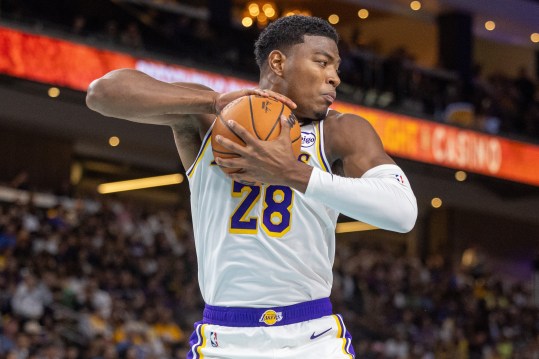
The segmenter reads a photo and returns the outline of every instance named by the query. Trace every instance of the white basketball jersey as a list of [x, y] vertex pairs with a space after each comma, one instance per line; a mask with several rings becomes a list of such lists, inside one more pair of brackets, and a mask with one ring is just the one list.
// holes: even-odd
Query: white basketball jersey
[[[211, 144], [211, 128], [204, 140], [195, 162], [187, 172], [191, 193], [192, 215], [198, 262], [199, 284], [203, 298], [207, 304], [218, 306], [249, 307], [266, 307], [285, 306], [330, 296], [332, 282], [332, 270], [335, 246], [335, 228], [338, 212], [288, 187], [271, 185], [253, 186], [242, 185], [229, 179], [214, 162]], [[331, 171], [323, 150], [323, 121], [316, 121], [301, 127], [302, 137], [302, 150], [299, 160], [326, 171]]]

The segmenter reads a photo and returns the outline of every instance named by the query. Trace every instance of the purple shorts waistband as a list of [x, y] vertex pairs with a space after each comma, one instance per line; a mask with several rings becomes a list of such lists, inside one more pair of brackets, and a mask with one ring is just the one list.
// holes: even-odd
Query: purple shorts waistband
[[203, 314], [203, 323], [217, 325], [233, 327], [249, 327], [272, 326], [282, 326], [315, 319], [332, 314], [332, 306], [329, 297], [282, 307], [262, 308], [221, 307], [206, 304]]

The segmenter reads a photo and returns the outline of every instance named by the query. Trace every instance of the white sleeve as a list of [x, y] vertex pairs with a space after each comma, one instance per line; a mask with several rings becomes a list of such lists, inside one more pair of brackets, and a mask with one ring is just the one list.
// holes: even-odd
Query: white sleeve
[[311, 175], [305, 195], [309, 198], [315, 199], [347, 216], [380, 228], [402, 233], [409, 232], [413, 227], [417, 218], [417, 202], [407, 178], [403, 172], [398, 166], [391, 164], [383, 164], [370, 169], [360, 178], [348, 178], [339, 176], [314, 168]]

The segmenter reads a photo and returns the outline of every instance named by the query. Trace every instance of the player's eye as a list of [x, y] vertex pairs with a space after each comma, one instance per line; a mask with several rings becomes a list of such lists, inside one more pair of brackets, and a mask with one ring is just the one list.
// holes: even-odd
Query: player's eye
[[328, 63], [327, 61], [317, 61], [318, 64], [322, 67], [326, 67]]

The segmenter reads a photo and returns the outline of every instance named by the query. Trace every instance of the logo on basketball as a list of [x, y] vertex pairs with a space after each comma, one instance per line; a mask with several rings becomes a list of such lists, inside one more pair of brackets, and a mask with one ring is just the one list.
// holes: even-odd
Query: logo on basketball
[[280, 321], [283, 319], [282, 312], [276, 312], [273, 310], [266, 310], [262, 315], [259, 321], [271, 326]]
[[270, 104], [271, 106], [271, 102], [267, 101], [263, 101], [265, 102], [262, 102], [261, 106], [265, 113], [269, 112], [271, 111]]
[[314, 133], [310, 132], [301, 132], [302, 140], [302, 147], [306, 147], [306, 148], [310, 147], [314, 145], [316, 141], [316, 137]]

